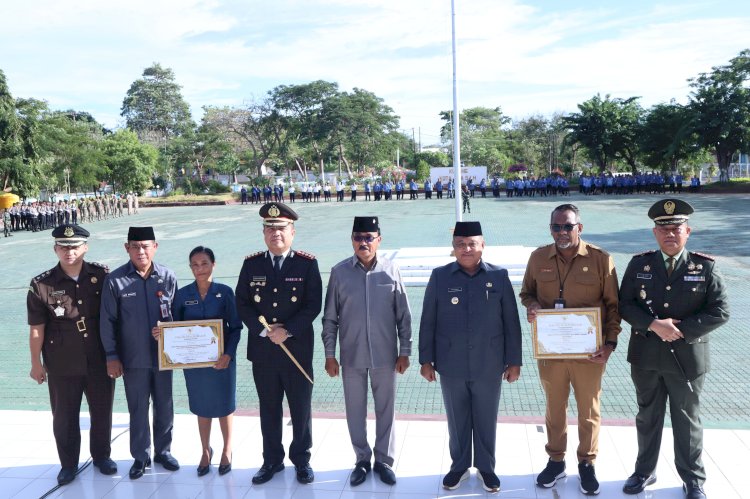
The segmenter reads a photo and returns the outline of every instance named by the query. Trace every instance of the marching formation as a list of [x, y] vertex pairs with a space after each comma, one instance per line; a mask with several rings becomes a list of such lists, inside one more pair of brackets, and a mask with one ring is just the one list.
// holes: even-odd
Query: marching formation
[[[27, 301], [31, 356], [31, 379], [48, 385], [61, 470], [57, 478], [61, 486], [75, 480], [80, 454], [79, 408], [85, 394], [91, 417], [90, 451], [94, 465], [106, 476], [118, 472], [110, 448], [115, 379], [123, 377], [130, 419], [131, 480], [140, 478], [153, 462], [172, 472], [181, 466], [171, 452], [173, 420], [173, 371], [158, 368], [167, 356], [165, 327], [219, 322], [220, 353], [202, 366], [183, 370], [191, 412], [197, 416], [202, 452], [196, 475], [210, 474], [215, 451], [209, 445], [213, 418], [218, 418], [223, 438], [218, 473], [232, 472], [232, 417], [236, 407], [236, 352], [244, 324], [248, 334], [247, 351], [259, 400], [263, 464], [251, 480], [256, 486], [268, 482], [291, 461], [298, 482], [306, 485], [316, 480], [311, 464], [314, 321], [322, 314], [325, 373], [342, 379], [345, 414], [355, 461], [349, 484], [359, 486], [373, 472], [386, 485], [395, 485], [395, 400], [398, 377], [409, 369], [412, 352], [412, 311], [397, 264], [376, 253], [384, 236], [377, 216], [355, 216], [350, 237], [353, 253], [332, 268], [325, 295], [316, 256], [293, 247], [298, 214], [282, 201], [270, 201], [260, 207], [265, 248], [246, 257], [235, 288], [212, 281], [216, 259], [212, 249], [198, 245], [187, 256], [195, 281], [179, 289], [174, 272], [154, 261], [159, 245], [152, 227], [130, 227], [124, 247], [129, 259], [114, 271], [85, 259], [89, 233], [72, 219], [52, 230], [59, 264], [31, 280]], [[578, 445], [575, 458], [582, 494], [595, 495], [601, 490], [594, 470], [598, 456], [601, 386], [607, 363], [617, 348], [622, 318], [632, 326], [627, 358], [638, 404], [636, 421], [638, 452], [633, 474], [623, 484], [625, 494], [638, 494], [653, 483], [668, 401], [670, 405], [676, 467], [688, 499], [705, 498], [700, 396], [709, 366], [709, 333], [730, 319], [725, 288], [711, 256], [687, 250], [693, 207], [680, 199], [661, 199], [648, 211], [658, 249], [633, 256], [619, 285], [613, 258], [604, 250], [581, 239], [584, 227], [578, 207], [568, 203], [554, 208], [547, 226], [552, 242], [535, 250], [530, 256], [519, 297], [537, 337], [555, 315], [576, 319], [583, 310], [601, 319], [584, 334], [592, 346], [569, 355], [537, 355], [539, 375], [546, 398], [547, 465], [536, 478], [537, 486], [550, 489], [567, 474], [567, 404], [572, 386], [578, 408]], [[515, 293], [506, 270], [482, 259], [485, 243], [480, 222], [456, 222], [452, 238], [455, 261], [433, 270], [425, 292], [419, 326], [418, 358], [420, 374], [428, 382], [439, 382], [446, 410], [451, 465], [441, 484], [448, 490], [458, 489], [474, 467], [485, 491], [498, 492], [502, 485], [495, 468], [497, 418], [503, 382], [514, 383], [522, 374], [522, 332]], [[282, 403], [285, 397], [291, 414], [291, 442], [287, 450], [283, 443]], [[372, 446], [367, 434], [367, 400], [371, 391], [375, 409], [375, 437]], [[465, 209], [472, 192], [462, 185]]]

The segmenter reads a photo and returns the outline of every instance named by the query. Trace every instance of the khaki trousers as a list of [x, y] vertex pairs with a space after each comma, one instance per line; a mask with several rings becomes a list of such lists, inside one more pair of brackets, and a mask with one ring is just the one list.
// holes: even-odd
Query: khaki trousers
[[548, 440], [545, 448], [552, 461], [564, 461], [567, 444], [567, 412], [570, 387], [573, 387], [578, 413], [578, 424], [579, 444], [577, 450], [578, 463], [585, 460], [593, 464], [596, 459], [598, 451], [598, 441], [601, 418], [600, 409], [601, 382], [605, 369], [605, 364], [599, 364], [584, 360], [538, 360], [540, 380], [545, 391], [547, 404], [545, 418]]

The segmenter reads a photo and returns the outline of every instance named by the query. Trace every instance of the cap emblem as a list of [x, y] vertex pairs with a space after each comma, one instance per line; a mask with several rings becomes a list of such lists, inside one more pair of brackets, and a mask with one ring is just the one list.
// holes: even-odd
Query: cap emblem
[[675, 209], [675, 203], [671, 201], [667, 201], [664, 205], [664, 209], [667, 215], [671, 215], [674, 213]]
[[278, 207], [276, 205], [272, 205], [269, 209], [268, 211], [268, 215], [271, 217], [277, 217], [280, 215], [280, 211]]
[[74, 231], [72, 227], [66, 227], [64, 231], [64, 236], [67, 237], [71, 237], [74, 235]]

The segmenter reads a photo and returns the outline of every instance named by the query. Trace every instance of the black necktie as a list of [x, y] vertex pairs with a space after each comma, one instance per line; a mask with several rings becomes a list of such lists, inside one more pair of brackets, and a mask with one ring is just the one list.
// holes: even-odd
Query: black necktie
[[279, 271], [280, 273], [282, 256], [273, 256], [274, 266], [274, 270], [277, 274]]
[[674, 261], [675, 261], [674, 257], [669, 257], [667, 260], [667, 272], [668, 276], [672, 276], [671, 275], [674, 270]]

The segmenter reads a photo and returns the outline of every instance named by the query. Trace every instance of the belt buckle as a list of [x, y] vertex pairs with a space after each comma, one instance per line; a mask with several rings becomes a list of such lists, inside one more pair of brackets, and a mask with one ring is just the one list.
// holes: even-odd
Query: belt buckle
[[81, 318], [80, 320], [76, 321], [76, 325], [79, 332], [85, 332], [86, 330], [85, 318]]

